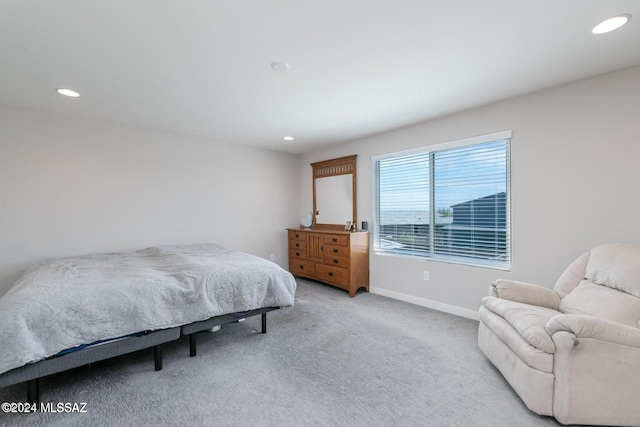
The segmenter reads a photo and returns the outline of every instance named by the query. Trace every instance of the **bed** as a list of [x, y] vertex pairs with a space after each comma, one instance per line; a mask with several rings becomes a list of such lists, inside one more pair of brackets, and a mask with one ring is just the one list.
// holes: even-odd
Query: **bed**
[[162, 369], [162, 344], [177, 339], [182, 335], [190, 335], [190, 356], [196, 355], [196, 333], [224, 324], [240, 321], [249, 316], [262, 315], [262, 332], [266, 332], [266, 313], [277, 309], [293, 307], [296, 283], [292, 275], [273, 262], [246, 253], [225, 249], [215, 243], [178, 246], [157, 246], [137, 251], [96, 254], [58, 259], [37, 265], [29, 269], [0, 300], [0, 387], [27, 381], [28, 401], [37, 401], [39, 397], [38, 378], [86, 364], [150, 347], [154, 348], [155, 370]]

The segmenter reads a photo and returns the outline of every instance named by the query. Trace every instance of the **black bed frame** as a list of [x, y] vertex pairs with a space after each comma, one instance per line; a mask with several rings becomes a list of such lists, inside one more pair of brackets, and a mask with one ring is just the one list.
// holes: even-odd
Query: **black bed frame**
[[188, 335], [190, 339], [190, 356], [194, 357], [196, 353], [196, 333], [208, 330], [216, 326], [242, 321], [246, 318], [258, 315], [262, 315], [262, 334], [267, 332], [267, 322], [266, 313], [277, 309], [280, 307], [269, 307], [249, 311], [212, 317], [206, 320], [192, 323], [178, 327], [154, 331], [148, 331], [141, 335], [88, 347], [59, 356], [55, 356], [11, 370], [0, 375], [0, 388], [24, 382], [27, 382], [27, 402], [39, 404], [40, 400], [40, 379], [46, 376], [69, 370], [81, 366], [148, 348], [154, 347], [154, 355], [155, 371], [162, 370], [162, 344], [171, 341], [179, 339], [181, 335]]
[[243, 320], [247, 317], [258, 315], [262, 315], [262, 329], [261, 331], [263, 334], [267, 332], [267, 320], [266, 313], [277, 309], [277, 307], [270, 307], [266, 308], [262, 308], [239, 314], [236, 313], [223, 315], [210, 318], [206, 320], [192, 323], [181, 327], [181, 335], [188, 335], [190, 342], [190, 357], [196, 356], [196, 348], [197, 344], [196, 335], [197, 332], [209, 330], [214, 327], [230, 323], [238, 322]]

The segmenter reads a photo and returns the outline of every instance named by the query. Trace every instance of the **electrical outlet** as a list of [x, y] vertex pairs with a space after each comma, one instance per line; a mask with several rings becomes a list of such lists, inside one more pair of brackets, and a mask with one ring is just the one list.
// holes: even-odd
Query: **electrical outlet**
[[274, 262], [275, 260], [275, 254], [270, 254], [270, 261]]
[[429, 272], [427, 271], [423, 271], [423, 280], [425, 281], [429, 281]]

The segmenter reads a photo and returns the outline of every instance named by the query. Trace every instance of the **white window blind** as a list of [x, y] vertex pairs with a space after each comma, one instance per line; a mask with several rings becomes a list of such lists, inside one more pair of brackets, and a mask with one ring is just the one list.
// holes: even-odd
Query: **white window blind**
[[426, 257], [438, 260], [506, 269], [510, 268], [510, 132], [442, 145], [374, 159], [375, 191], [374, 248], [376, 252]]

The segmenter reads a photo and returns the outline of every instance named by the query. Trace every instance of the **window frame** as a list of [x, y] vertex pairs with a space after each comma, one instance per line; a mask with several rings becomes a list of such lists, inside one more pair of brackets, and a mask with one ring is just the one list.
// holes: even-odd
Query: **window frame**
[[[410, 149], [371, 157], [373, 184], [373, 245], [374, 253], [378, 255], [406, 257], [485, 268], [510, 271], [513, 264], [512, 249], [511, 192], [511, 153], [512, 133], [511, 129], [498, 132]], [[481, 144], [486, 144], [505, 140], [505, 242], [506, 248], [505, 252], [506, 260], [493, 260], [467, 256], [439, 254], [435, 251], [435, 228], [429, 225], [428, 238], [429, 249], [422, 252], [414, 248], [403, 253], [402, 249], [382, 249], [380, 243], [381, 235], [380, 212], [380, 176], [378, 168], [380, 160], [429, 153], [429, 201], [429, 224], [435, 224], [436, 211], [434, 194], [437, 183], [435, 177], [434, 160], [436, 152], [458, 148], [468, 147]]]

